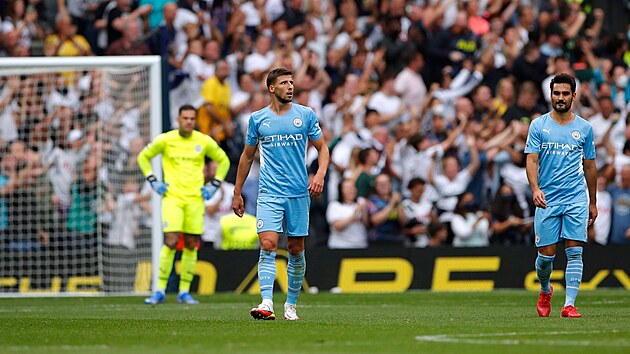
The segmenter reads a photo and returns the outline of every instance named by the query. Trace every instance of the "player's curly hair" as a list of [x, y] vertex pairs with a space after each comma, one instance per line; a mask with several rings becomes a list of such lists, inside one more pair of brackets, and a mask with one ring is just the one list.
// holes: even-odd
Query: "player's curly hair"
[[569, 84], [571, 89], [571, 93], [575, 93], [576, 89], [576, 82], [574, 78], [570, 75], [565, 73], [562, 73], [557, 75], [552, 79], [550, 83], [550, 88], [552, 92], [553, 90], [554, 84]]

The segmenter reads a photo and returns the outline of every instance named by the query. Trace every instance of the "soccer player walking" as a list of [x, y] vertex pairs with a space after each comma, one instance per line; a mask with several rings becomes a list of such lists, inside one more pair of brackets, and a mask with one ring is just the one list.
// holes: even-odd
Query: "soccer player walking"
[[[184, 247], [181, 258], [181, 271], [177, 303], [199, 304], [189, 293], [197, 260], [197, 246], [200, 236], [203, 232], [203, 223], [205, 210], [204, 201], [210, 199], [219, 188], [229, 169], [230, 163], [226, 154], [211, 137], [195, 130], [197, 115], [195, 108], [189, 104], [179, 108], [178, 122], [179, 128], [159, 135], [138, 154], [138, 163], [143, 173], [155, 192], [162, 196], [162, 222], [165, 235], [164, 244], [160, 253], [159, 275], [157, 289], [153, 296], [144, 300], [145, 304], [156, 304], [163, 303], [165, 299], [165, 290], [173, 265], [177, 242], [181, 232], [184, 238]], [[219, 163], [214, 180], [204, 185], [204, 162], [207, 157]], [[150, 162], [157, 154], [162, 154], [164, 181], [160, 181], [154, 176]]]
[[[598, 213], [596, 205], [596, 178], [595, 149], [591, 124], [571, 111], [572, 103], [576, 96], [576, 83], [572, 76], [565, 74], [558, 74], [550, 82], [552, 111], [532, 121], [529, 130], [525, 151], [527, 155], [526, 171], [536, 208], [534, 220], [535, 242], [538, 252], [535, 266], [541, 289], [537, 305], [538, 314], [542, 317], [548, 317], [550, 313], [553, 288], [550, 284], [550, 277], [556, 252], [556, 244], [563, 238], [567, 262], [565, 271], [566, 297], [561, 317], [577, 318], [581, 317], [574, 305], [582, 277], [583, 267], [582, 254], [583, 246], [587, 239], [587, 227], [594, 222]], [[588, 198], [586, 193], [588, 186]]]
[[[312, 109], [292, 102], [294, 91], [292, 72], [284, 68], [277, 68], [270, 71], [265, 81], [272, 100], [270, 105], [252, 114], [249, 121], [246, 143], [239, 162], [234, 192], [233, 209], [236, 215], [244, 216], [244, 204], [241, 191], [252, 164], [258, 145], [260, 149], [260, 168], [259, 191], [257, 203], [257, 229], [261, 247], [258, 264], [258, 273], [262, 303], [249, 312], [255, 319], [270, 320], [276, 319], [273, 308], [273, 287], [276, 275], [276, 267], [275, 260], [279, 235], [283, 230], [283, 219], [285, 224], [289, 256], [287, 269], [288, 281], [288, 290], [287, 299], [284, 305], [284, 315], [286, 320], [300, 320], [295, 311], [306, 268], [304, 249], [304, 239], [308, 234], [310, 197], [316, 197], [323, 191], [324, 181], [329, 162], [329, 152], [317, 119]], [[317, 150], [319, 167], [313, 178], [309, 181], [305, 159], [307, 146], [308, 138]]]

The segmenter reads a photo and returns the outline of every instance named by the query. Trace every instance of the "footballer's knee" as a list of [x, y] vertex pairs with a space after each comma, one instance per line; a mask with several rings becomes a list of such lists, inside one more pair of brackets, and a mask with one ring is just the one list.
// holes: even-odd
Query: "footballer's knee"
[[298, 255], [302, 252], [304, 251], [304, 242], [303, 238], [291, 238], [290, 240], [289, 238], [288, 246], [287, 244], [289, 254], [294, 255]]
[[175, 249], [177, 245], [177, 243], [179, 239], [179, 233], [166, 233], [165, 236], [164, 240], [164, 244], [169, 248], [171, 249]]
[[266, 251], [275, 252], [277, 251], [278, 237], [277, 233], [268, 231], [267, 231], [259, 233], [259, 237], [260, 245], [261, 249]]
[[267, 239], [263, 239], [260, 241], [261, 245], [261, 249], [267, 251], [273, 251], [273, 252], [277, 251], [277, 242], [275, 242], [272, 240]]
[[186, 249], [193, 250], [197, 247], [200, 237], [196, 235], [192, 235], [186, 234], [184, 236], [184, 246]]

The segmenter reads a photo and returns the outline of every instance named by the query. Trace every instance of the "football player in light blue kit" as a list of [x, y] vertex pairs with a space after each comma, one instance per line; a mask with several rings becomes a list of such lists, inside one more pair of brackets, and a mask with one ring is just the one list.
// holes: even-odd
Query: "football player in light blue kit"
[[550, 82], [552, 111], [532, 121], [529, 130], [525, 151], [527, 155], [526, 172], [533, 195], [533, 201], [536, 207], [534, 221], [535, 241], [538, 253], [535, 265], [541, 289], [537, 305], [538, 316], [548, 317], [550, 313], [553, 288], [550, 283], [550, 277], [556, 252], [556, 244], [563, 238], [567, 262], [565, 271], [566, 293], [565, 303], [560, 317], [576, 318], [581, 317], [574, 305], [583, 273], [582, 248], [587, 239], [587, 227], [594, 222], [598, 214], [596, 204], [596, 180], [595, 149], [591, 124], [571, 111], [571, 106], [575, 96], [576, 83], [572, 76], [565, 74], [558, 74]]
[[[252, 114], [249, 121], [246, 143], [239, 162], [234, 192], [233, 209], [237, 216], [244, 215], [244, 205], [241, 191], [252, 164], [256, 150], [260, 148], [260, 167], [259, 190], [257, 205], [257, 228], [261, 247], [258, 265], [258, 274], [262, 303], [249, 312], [255, 319], [270, 320], [276, 319], [273, 309], [273, 287], [276, 275], [276, 267], [275, 260], [279, 235], [283, 230], [283, 220], [285, 225], [289, 252], [287, 269], [288, 279], [288, 289], [287, 300], [284, 305], [284, 314], [286, 320], [299, 320], [296, 311], [296, 305], [306, 269], [304, 250], [304, 239], [308, 234], [310, 198], [320, 195], [323, 190], [324, 180], [329, 162], [329, 152], [317, 119], [312, 109], [292, 102], [294, 87], [291, 71], [284, 68], [277, 68], [270, 71], [265, 82], [272, 99], [270, 105]], [[309, 139], [318, 151], [319, 169], [309, 182], [305, 157]]]

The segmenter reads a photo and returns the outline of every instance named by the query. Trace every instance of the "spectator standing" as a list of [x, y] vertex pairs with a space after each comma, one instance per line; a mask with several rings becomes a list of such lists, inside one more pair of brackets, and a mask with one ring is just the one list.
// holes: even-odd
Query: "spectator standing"
[[119, 39], [111, 43], [107, 49], [106, 55], [147, 55], [151, 54], [150, 49], [146, 43], [142, 41], [143, 34], [141, 21], [138, 18], [130, 17], [124, 20], [122, 35]]
[[[589, 229], [589, 241], [594, 242], [600, 245], [606, 245], [609, 241], [612, 217], [612, 198], [610, 193], [606, 189], [607, 183], [608, 181], [606, 176], [600, 174], [597, 179], [597, 201], [598, 217]], [[613, 185], [611, 188], [615, 188]]]
[[65, 13], [60, 13], [56, 15], [55, 25], [57, 32], [46, 37], [44, 45], [44, 54], [47, 56], [87, 56], [92, 55], [92, 49], [86, 38], [82, 35], [77, 33], [77, 28], [74, 24], [73, 26], [71, 17]]
[[420, 73], [424, 66], [424, 57], [422, 53], [414, 51], [407, 51], [405, 54], [406, 66], [401, 72], [396, 75], [394, 82], [394, 89], [396, 93], [400, 95], [403, 103], [406, 107], [410, 109], [410, 115], [414, 117], [420, 114], [424, 105], [425, 98], [427, 93], [427, 89], [422, 76]]
[[619, 182], [607, 189], [612, 198], [612, 218], [610, 244], [630, 244], [630, 164], [622, 166], [621, 173], [621, 178]]
[[474, 198], [474, 194], [470, 192], [464, 192], [459, 198], [450, 222], [451, 228], [454, 235], [453, 242], [453, 247], [484, 247], [489, 245], [489, 240], [492, 235], [492, 231], [490, 227], [491, 216], [489, 212], [480, 210], [478, 202]]
[[[232, 213], [232, 207], [234, 186], [231, 182], [224, 181], [218, 190], [210, 199], [205, 201], [204, 230], [201, 239], [205, 246], [224, 249], [225, 244], [222, 243], [226, 241], [222, 236], [223, 228], [221, 222], [222, 217]], [[207, 161], [204, 167], [204, 174], [206, 183], [211, 182], [215, 177], [218, 166], [218, 163], [214, 161]]]
[[200, 132], [207, 134], [214, 138], [221, 146], [226, 140], [234, 135], [234, 130], [230, 108], [231, 93], [231, 89], [226, 80], [229, 73], [229, 64], [224, 60], [217, 61], [217, 68], [214, 76], [204, 81], [201, 90], [201, 95], [205, 101], [204, 105], [198, 110], [199, 116], [197, 123]]
[[2, 30], [1, 32], [5, 34], [14, 31], [19, 35], [19, 45], [30, 51], [31, 45], [33, 39], [39, 39], [43, 38], [43, 32], [38, 21], [38, 14], [33, 5], [25, 6], [25, 0], [10, 0], [7, 15], [2, 23]]
[[404, 231], [409, 240], [409, 244], [414, 247], [427, 247], [429, 243], [428, 227], [432, 221], [438, 219], [433, 209], [433, 203], [424, 196], [426, 182], [418, 177], [410, 179], [408, 186], [410, 196], [402, 201], [402, 205], [408, 221], [405, 225]]

